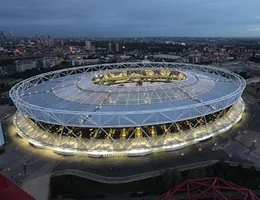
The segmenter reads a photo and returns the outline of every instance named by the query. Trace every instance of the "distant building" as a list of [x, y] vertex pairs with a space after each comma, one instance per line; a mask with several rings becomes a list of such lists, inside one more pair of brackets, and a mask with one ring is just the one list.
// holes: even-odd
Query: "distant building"
[[9, 33], [9, 37], [12, 38], [14, 36], [14, 32], [11, 30]]
[[119, 50], [119, 43], [117, 43], [115, 44], [116, 50], [116, 52], [119, 52], [120, 48]]
[[39, 66], [45, 68], [50, 68], [60, 64], [63, 60], [62, 58], [56, 57], [46, 57], [39, 60]]
[[53, 39], [49, 39], [48, 41], [48, 45], [49, 47], [53, 47], [54, 45], [54, 40]]
[[70, 60], [74, 60], [87, 59], [89, 55], [87, 54], [77, 54], [73, 55], [68, 55], [68, 57]]
[[188, 58], [190, 63], [196, 64], [194, 63], [200, 63], [201, 61], [201, 56], [194, 54], [190, 54]]
[[6, 69], [5, 71], [5, 67], [1, 66], [0, 67], [0, 76], [3, 76], [7, 74]]
[[86, 50], [91, 51], [91, 45], [92, 47], [91, 42], [92, 41], [85, 41], [85, 46]]
[[204, 52], [213, 53], [217, 52], [217, 47], [215, 46], [205, 46], [203, 49]]
[[132, 56], [127, 55], [123, 55], [118, 57], [122, 60], [128, 60], [132, 58]]
[[0, 66], [0, 76], [9, 75], [10, 75], [16, 72], [16, 66], [14, 64], [10, 64], [6, 66]]
[[36, 42], [37, 46], [43, 45], [41, 44], [44, 43], [40, 40], [36, 40]]
[[170, 61], [168, 62], [173, 61], [180, 61], [183, 59], [181, 58], [183, 57], [179, 56], [164, 54], [159, 54], [157, 55], [153, 55], [153, 58], [157, 61]]
[[20, 60], [16, 62], [16, 71], [18, 72], [22, 72], [26, 70], [36, 68], [37, 61], [33, 60]]
[[94, 53], [96, 52], [96, 48], [93, 44], [91, 47], [91, 52]]
[[112, 43], [108, 43], [108, 52], [112, 52]]
[[101, 57], [100, 60], [101, 63], [109, 63], [114, 61], [114, 57], [110, 56], [106, 56], [108, 57]]
[[99, 59], [79, 59], [77, 60], [71, 60], [70, 65], [73, 66], [78, 66], [91, 64], [95, 64], [99, 63]]
[[64, 46], [64, 40], [61, 40], [60, 42], [61, 46]]

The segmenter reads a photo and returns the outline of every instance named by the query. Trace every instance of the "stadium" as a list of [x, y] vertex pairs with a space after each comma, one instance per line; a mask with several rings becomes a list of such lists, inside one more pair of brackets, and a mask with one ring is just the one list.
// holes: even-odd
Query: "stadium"
[[18, 109], [13, 120], [18, 135], [27, 140], [35, 147], [51, 149], [56, 153], [65, 155], [84, 154], [91, 157], [114, 156], [143, 156], [154, 152], [178, 150], [226, 132], [241, 119], [244, 108], [244, 103], [241, 97], [246, 84], [244, 79], [235, 73], [219, 68], [191, 64], [159, 62], [137, 62], [131, 63], [102, 64], [69, 68], [51, 72], [32, 77], [17, 84], [10, 91], [10, 96]]

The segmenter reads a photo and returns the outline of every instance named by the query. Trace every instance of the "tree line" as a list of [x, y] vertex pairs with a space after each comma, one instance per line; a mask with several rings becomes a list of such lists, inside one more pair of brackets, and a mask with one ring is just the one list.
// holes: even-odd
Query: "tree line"
[[163, 172], [160, 176], [138, 181], [128, 183], [120, 184], [106, 184], [70, 175], [65, 175], [57, 177], [52, 177], [50, 185], [51, 196], [54, 197], [61, 195], [64, 197], [77, 198], [92, 194], [117, 193], [136, 192], [140, 192], [152, 194], [162, 194], [186, 180], [199, 178], [210, 177], [218, 177], [251, 189], [257, 189], [260, 184], [260, 172], [253, 167], [246, 169], [241, 165], [239, 165], [236, 167], [230, 166], [225, 162], [221, 161], [211, 166], [201, 167], [185, 171], [180, 171], [177, 169], [168, 169]]

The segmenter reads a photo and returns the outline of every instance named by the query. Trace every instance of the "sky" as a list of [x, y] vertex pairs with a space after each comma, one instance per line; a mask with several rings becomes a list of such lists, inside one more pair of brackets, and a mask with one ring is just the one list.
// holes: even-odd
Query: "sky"
[[41, 35], [64, 36], [114, 37], [142, 37], [161, 36], [214, 37], [260, 37], [260, 0], [1, 0], [0, 15], [0, 30], [4, 31], [6, 35], [11, 29], [18, 36], [30, 36], [36, 33]]

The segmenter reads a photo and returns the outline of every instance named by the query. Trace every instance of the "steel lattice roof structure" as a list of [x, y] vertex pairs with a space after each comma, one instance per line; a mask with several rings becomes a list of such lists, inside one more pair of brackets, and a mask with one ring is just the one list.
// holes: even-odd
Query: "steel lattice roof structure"
[[[12, 88], [10, 92], [10, 96], [18, 108], [31, 118], [49, 123], [88, 127], [122, 127], [152, 125], [183, 120], [212, 113], [234, 104], [241, 95], [246, 85], [245, 81], [239, 76], [231, 72], [216, 68], [187, 64], [163, 63], [119, 63], [115, 64], [96, 65], [66, 69], [40, 75], [23, 81]], [[122, 68], [150, 68], [159, 67], [168, 68], [183, 72], [188, 78], [184, 81], [154, 86], [135, 86], [131, 87], [111, 86], [94, 85], [90, 78], [100, 73], [99, 70], [104, 70]], [[147, 103], [143, 103], [147, 96]], [[110, 98], [112, 103], [108, 102]]]
[[188, 180], [180, 184], [158, 198], [158, 200], [172, 200], [179, 199], [196, 200], [200, 199], [229, 200], [259, 200], [259, 198], [250, 190], [228, 181], [224, 180], [220, 178], [215, 177], [213, 178], [204, 178]]
[[[238, 75], [229, 71], [219, 68], [208, 66], [178, 63], [156, 62], [139, 62], [137, 63], [127, 63], [105, 64], [76, 67], [51, 72], [32, 77], [19, 83], [12, 88], [9, 93], [20, 113], [18, 116], [23, 116], [34, 120], [38, 122], [62, 126], [68, 128], [73, 127], [102, 129], [105, 133], [107, 128], [141, 128], [144, 133], [146, 131], [141, 127], [148, 126], [152, 126], [170, 123], [176, 123], [186, 120], [199, 118], [222, 111], [234, 105], [238, 105], [233, 113], [228, 117], [233, 119], [227, 124], [222, 126], [222, 130], [213, 127], [215, 134], [207, 134], [210, 136], [223, 131], [229, 129], [231, 124], [237, 122], [243, 109], [241, 96], [246, 84], [245, 80]], [[142, 85], [138, 85], [131, 83], [127, 85], [118, 84], [112, 85], [97, 84], [93, 82], [93, 79], [104, 76], [105, 73], [117, 74], [129, 74], [138, 77], [145, 69], [148, 76], [155, 77], [155, 81], [151, 81]], [[163, 70], [167, 70], [167, 72], [180, 74], [183, 78], [179, 80], [171, 81], [158, 82], [155, 76], [165, 77]], [[161, 74], [157, 74], [156, 70], [161, 70]], [[199, 138], [206, 138], [205, 133]], [[106, 134], [113, 140], [107, 133]]]

